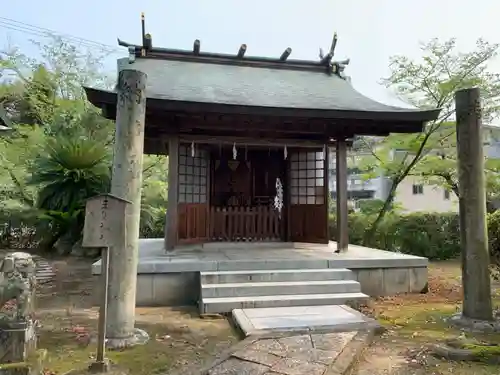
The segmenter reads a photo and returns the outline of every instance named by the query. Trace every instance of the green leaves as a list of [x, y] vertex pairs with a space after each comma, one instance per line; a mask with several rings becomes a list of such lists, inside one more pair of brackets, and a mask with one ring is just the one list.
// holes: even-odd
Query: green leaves
[[381, 81], [385, 86], [395, 91], [400, 99], [418, 108], [442, 108], [439, 119], [427, 124], [423, 133], [410, 135], [391, 135], [374, 143], [367, 161], [362, 164], [370, 167], [366, 169], [369, 178], [376, 169], [393, 182], [386, 201], [374, 223], [367, 233], [367, 238], [373, 235], [393, 200], [400, 182], [410, 175], [419, 176], [425, 183], [438, 184], [457, 191], [455, 144], [454, 103], [454, 93], [458, 90], [474, 86], [481, 87], [483, 110], [483, 120], [486, 124], [498, 113], [500, 102], [500, 74], [488, 72], [488, 63], [497, 53], [499, 44], [490, 44], [481, 39], [477, 41], [475, 49], [464, 53], [457, 50], [454, 38], [444, 42], [434, 39], [422, 46], [422, 57], [416, 61], [404, 56], [393, 56], [390, 63], [391, 74]]
[[109, 190], [110, 177], [109, 170], [109, 155], [104, 145], [85, 138], [71, 138], [57, 137], [48, 141], [45, 152], [36, 159], [32, 171], [32, 177], [27, 180], [29, 184], [40, 186], [38, 193], [37, 206], [46, 210], [71, 211], [78, 209], [84, 205], [86, 199]]

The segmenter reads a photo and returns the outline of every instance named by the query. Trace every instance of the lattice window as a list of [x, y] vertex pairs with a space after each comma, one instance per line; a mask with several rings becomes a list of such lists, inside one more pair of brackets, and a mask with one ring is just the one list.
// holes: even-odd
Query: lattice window
[[180, 145], [179, 150], [179, 203], [206, 203], [207, 199], [208, 183], [207, 178], [208, 174], [207, 170], [209, 157], [207, 150], [195, 149], [194, 157], [192, 154], [191, 145]]
[[290, 190], [291, 200], [292, 204], [325, 204], [324, 187], [324, 151], [304, 151], [291, 154], [290, 162], [291, 178], [290, 184], [291, 184]]

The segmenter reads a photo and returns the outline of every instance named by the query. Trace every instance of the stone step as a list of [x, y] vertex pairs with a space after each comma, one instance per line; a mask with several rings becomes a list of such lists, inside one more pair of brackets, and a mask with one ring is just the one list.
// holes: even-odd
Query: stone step
[[281, 295], [292, 295], [297, 294], [301, 295], [316, 294], [352, 293], [361, 291], [360, 285], [357, 281], [351, 280], [323, 280], [319, 281], [298, 281], [276, 282], [258, 282], [236, 283], [206, 284], [202, 284], [201, 289], [201, 294], [202, 298], [237, 297], [258, 296]]
[[291, 259], [283, 256], [279, 258], [273, 258], [262, 260], [257, 259], [253, 260], [226, 260], [228, 261], [221, 260], [217, 262], [218, 271], [228, 271], [259, 270], [281, 270], [288, 269], [292, 270], [301, 269], [320, 269], [331, 268], [329, 264], [332, 262], [327, 259]]
[[243, 283], [244, 282], [274, 282], [297, 281], [341, 280], [345, 280], [354, 279], [354, 275], [352, 271], [344, 268], [330, 269], [292, 269], [258, 270], [234, 271], [224, 271], [200, 272], [201, 284]]
[[266, 307], [310, 306], [331, 305], [355, 305], [365, 303], [369, 297], [362, 293], [355, 293], [314, 294], [299, 295], [301, 294], [287, 295], [273, 295], [263, 296], [241, 297], [207, 298], [202, 298], [200, 309], [202, 314], [211, 313], [228, 313], [235, 309], [259, 308]]

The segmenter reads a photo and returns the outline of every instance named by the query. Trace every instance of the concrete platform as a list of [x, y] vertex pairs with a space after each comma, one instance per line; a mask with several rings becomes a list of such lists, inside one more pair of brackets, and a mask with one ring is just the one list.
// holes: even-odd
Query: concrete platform
[[[289, 270], [290, 275], [297, 275], [297, 282], [301, 279], [312, 281], [304, 270], [318, 271], [318, 275], [329, 269], [349, 269], [353, 274], [347, 278], [361, 283], [361, 292], [372, 297], [393, 295], [399, 293], [418, 293], [426, 288], [428, 259], [420, 257], [351, 245], [346, 252], [335, 254], [336, 243], [326, 244], [286, 243], [281, 242], [253, 243], [209, 243], [201, 245], [180, 247], [170, 252], [164, 251], [164, 239], [141, 239], [139, 243], [139, 256], [137, 290], [137, 306], [161, 306], [192, 305], [199, 304], [200, 297], [200, 273], [217, 273], [217, 278], [229, 277], [234, 280], [257, 277], [262, 282], [266, 278], [292, 279], [285, 275], [273, 276], [279, 271]], [[101, 261], [93, 264], [93, 274], [99, 276]], [[231, 276], [218, 274], [220, 272], [232, 273]], [[264, 274], [256, 276], [257, 271]], [[332, 276], [319, 279], [331, 279]]]
[[262, 334], [277, 331], [338, 331], [336, 332], [375, 328], [379, 324], [373, 319], [369, 318], [361, 313], [345, 305], [328, 305], [326, 306], [308, 306], [265, 308], [243, 309], [235, 309], [232, 313], [234, 320], [246, 336], [254, 334]]
[[[425, 258], [364, 247], [350, 244], [347, 252], [335, 253], [336, 243], [331, 241], [330, 245], [282, 242], [250, 243], [211, 243], [195, 246], [184, 246], [167, 253], [164, 249], [164, 239], [141, 239], [139, 246], [139, 258], [138, 273], [159, 273], [205, 271], [220, 271], [268, 269], [294, 269], [307, 268], [311, 269], [342, 268], [354, 269], [361, 268], [427, 267], [429, 261]], [[97, 261], [93, 266], [93, 274], [99, 274], [101, 262]], [[277, 264], [281, 267], [271, 268]]]

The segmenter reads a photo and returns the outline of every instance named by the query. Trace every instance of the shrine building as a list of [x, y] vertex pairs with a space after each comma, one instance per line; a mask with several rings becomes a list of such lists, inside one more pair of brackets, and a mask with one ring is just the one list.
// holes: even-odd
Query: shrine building
[[[316, 60], [293, 60], [291, 47], [274, 57], [249, 57], [244, 43], [232, 54], [204, 52], [200, 40], [195, 40], [192, 49], [184, 50], [156, 47], [150, 34], [146, 34], [143, 26], [142, 43], [136, 45], [119, 40], [119, 45], [128, 49], [129, 56], [118, 60], [118, 70], [133, 69], [147, 73], [144, 154], [168, 154], [168, 202], [164, 244], [158, 254], [174, 254], [182, 249], [237, 245], [241, 254], [261, 243], [274, 248], [279, 244], [305, 243], [330, 249], [330, 253], [338, 252], [349, 254], [347, 183], [347, 151], [355, 136], [386, 136], [392, 133], [421, 133], [426, 123], [438, 117], [439, 109], [426, 110], [402, 108], [379, 103], [357, 92], [344, 72], [348, 61], [335, 61], [334, 56], [337, 39], [335, 35], [330, 49]], [[116, 119], [117, 92], [85, 87], [88, 100], [103, 111], [105, 118]], [[336, 233], [329, 233], [329, 224], [328, 157], [336, 157], [337, 224]]]

